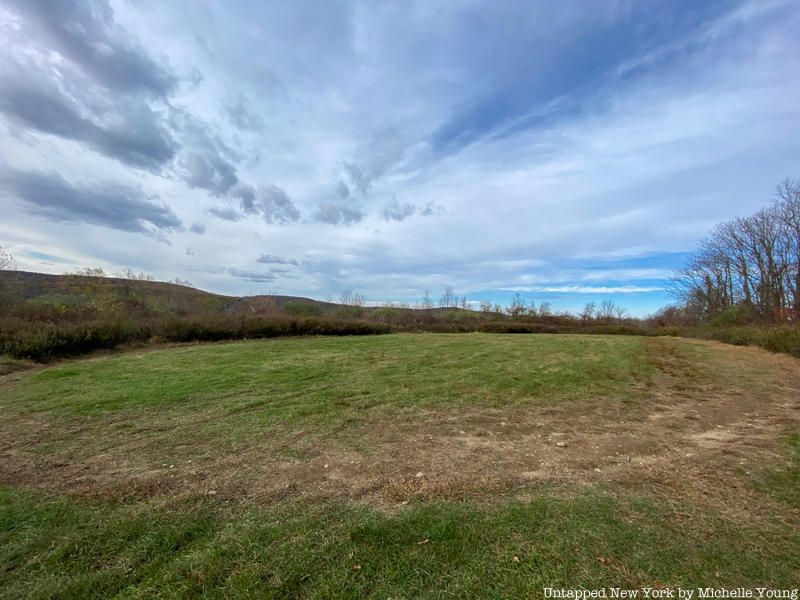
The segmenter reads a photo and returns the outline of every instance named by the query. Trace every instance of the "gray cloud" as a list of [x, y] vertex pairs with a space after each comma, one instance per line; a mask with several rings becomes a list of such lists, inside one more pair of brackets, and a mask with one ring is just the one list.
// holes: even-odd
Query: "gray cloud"
[[240, 183], [231, 191], [231, 195], [240, 199], [241, 203], [241, 207], [244, 212], [253, 212], [256, 198], [255, 188], [250, 185]]
[[349, 187], [343, 180], [339, 180], [337, 187], [337, 194], [343, 199], [347, 199], [350, 195], [350, 191]]
[[222, 196], [241, 186], [233, 161], [240, 159], [237, 153], [230, 148], [213, 132], [209, 126], [186, 111], [175, 109], [169, 115], [170, 125], [180, 134], [185, 150], [179, 161], [183, 178], [190, 187], [204, 189], [216, 196]]
[[364, 217], [364, 213], [355, 208], [341, 204], [333, 203], [324, 203], [319, 206], [316, 213], [313, 216], [313, 220], [317, 222], [335, 225], [341, 224], [350, 225], [361, 221]]
[[157, 201], [155, 197], [146, 195], [141, 189], [111, 182], [88, 183], [73, 185], [54, 173], [29, 172], [7, 169], [2, 172], [4, 188], [27, 204], [30, 211], [55, 221], [83, 222], [129, 232], [166, 232], [182, 229], [182, 223], [169, 207]]
[[246, 98], [240, 93], [236, 98], [227, 102], [223, 107], [232, 124], [239, 129], [245, 131], [259, 131], [263, 129], [264, 124], [260, 117], [252, 113], [248, 107]]
[[[366, 195], [369, 191], [373, 177], [367, 174], [356, 163], [344, 161], [343, 166], [346, 174], [350, 180], [351, 184], [363, 195]], [[348, 196], [349, 194], [349, 187], [348, 189]]]
[[295, 259], [288, 258], [280, 256], [266, 254], [262, 254], [256, 261], [256, 262], [264, 264], [273, 264], [290, 265], [299, 266], [300, 262]]
[[253, 214], [260, 214], [267, 223], [274, 224], [285, 224], [298, 221], [300, 217], [300, 213], [287, 193], [280, 187], [274, 185], [260, 186], [252, 201], [247, 203], [243, 199], [243, 207], [246, 212]]
[[416, 212], [416, 206], [411, 203], [406, 203], [400, 204], [396, 197], [395, 197], [382, 208], [381, 213], [381, 217], [386, 220], [402, 221], [411, 216]]
[[198, 234], [204, 234], [206, 231], [206, 227], [204, 224], [195, 222], [189, 228], [191, 232]]
[[120, 92], [141, 92], [165, 98], [176, 85], [177, 80], [168, 70], [158, 65], [139, 47], [114, 25], [113, 12], [108, 3], [102, 0], [91, 2], [83, 0], [10, 0], [25, 20], [27, 25], [36, 30], [57, 50], [109, 89]]
[[204, 189], [217, 196], [225, 195], [238, 181], [235, 167], [216, 153], [205, 149], [190, 152], [180, 159], [181, 165], [185, 170], [184, 179], [190, 187]]
[[239, 221], [245, 218], [245, 215], [238, 210], [234, 208], [226, 207], [228, 208], [218, 208], [214, 207], [214, 208], [209, 209], [209, 213], [221, 219], [234, 222]]
[[431, 216], [442, 215], [444, 212], [444, 208], [440, 205], [436, 205], [430, 202], [420, 209], [419, 214], [422, 216]]
[[39, 72], [29, 71], [26, 75], [6, 76], [0, 78], [0, 110], [13, 122], [21, 126], [67, 139], [84, 142], [96, 151], [129, 165], [155, 171], [170, 161], [176, 153], [177, 144], [159, 122], [157, 117], [150, 108], [142, 104], [127, 105], [129, 112], [107, 115], [105, 123], [98, 123], [81, 113], [79, 107]]
[[274, 273], [268, 272], [259, 272], [239, 269], [234, 267], [229, 267], [227, 271], [230, 275], [247, 281], [260, 283], [271, 282], [275, 280], [276, 276]]

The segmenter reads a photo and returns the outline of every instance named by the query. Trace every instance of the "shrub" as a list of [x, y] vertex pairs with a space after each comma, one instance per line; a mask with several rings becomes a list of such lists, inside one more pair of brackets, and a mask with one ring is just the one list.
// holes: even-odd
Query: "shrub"
[[796, 357], [800, 357], [800, 329], [796, 328], [776, 328], [766, 332], [761, 343], [763, 347], [774, 352], [779, 352], [788, 354]]
[[285, 312], [294, 317], [315, 317], [323, 315], [323, 310], [321, 306], [310, 302], [298, 301], [289, 301], [283, 307]]

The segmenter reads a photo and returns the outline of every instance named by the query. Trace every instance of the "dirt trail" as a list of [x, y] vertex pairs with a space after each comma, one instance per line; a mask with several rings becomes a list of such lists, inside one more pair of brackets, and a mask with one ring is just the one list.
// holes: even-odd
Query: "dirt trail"
[[[617, 398], [563, 402], [505, 410], [487, 409], [418, 412], [367, 424], [348, 434], [319, 438], [297, 431], [251, 444], [233, 454], [171, 465], [150, 463], [136, 453], [136, 444], [147, 447], [147, 428], [123, 441], [111, 437], [92, 455], [78, 461], [51, 456], [41, 449], [55, 438], [92, 435], [92, 431], [53, 431], [40, 416], [0, 426], [0, 482], [22, 484], [70, 493], [104, 497], [146, 496], [162, 493], [196, 493], [267, 502], [298, 496], [316, 499], [344, 498], [386, 507], [417, 499], [456, 498], [535, 490], [538, 484], [576, 486], [602, 483], [625, 487], [647, 488], [673, 500], [692, 498], [715, 503], [730, 511], [740, 510], [748, 491], [747, 476], [781, 460], [777, 445], [781, 434], [800, 423], [800, 361], [753, 348], [740, 348], [709, 342], [655, 338], [646, 340], [649, 361], [654, 367], [652, 378], [637, 385], [635, 402], [624, 402]], [[698, 362], [692, 350], [702, 351], [708, 362]], [[299, 456], [287, 456], [285, 448], [301, 448]]]

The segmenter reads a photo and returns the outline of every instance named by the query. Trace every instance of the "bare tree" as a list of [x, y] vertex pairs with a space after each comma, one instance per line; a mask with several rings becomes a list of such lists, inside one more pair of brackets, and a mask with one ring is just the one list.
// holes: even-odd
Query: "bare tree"
[[593, 302], [587, 302], [584, 306], [579, 316], [580, 316], [581, 320], [584, 325], [589, 321], [593, 319], [595, 315], [596, 309], [596, 304]]
[[[190, 281], [181, 279], [177, 276], [175, 279], [169, 282], [179, 286], [194, 288], [195, 287]], [[148, 279], [149, 282], [153, 279]]]
[[457, 297], [453, 288], [447, 285], [440, 299], [439, 306], [446, 308], [457, 307]]
[[155, 281], [155, 277], [142, 271], [137, 273], [130, 268], [127, 268], [118, 274], [118, 277], [125, 279], [140, 281]]
[[85, 267], [76, 269], [74, 272], [68, 272], [64, 274], [71, 275], [75, 275], [93, 277], [107, 277], [106, 272], [100, 267]]
[[514, 318], [518, 318], [524, 316], [526, 312], [526, 306], [525, 301], [521, 294], [517, 292], [512, 299], [511, 303], [508, 310], [509, 315]]
[[460, 302], [460, 307], [464, 310], [465, 310], [469, 309], [469, 305], [468, 303], [467, 296], [466, 295], [462, 295]]
[[768, 321], [777, 321], [800, 318], [800, 202], [800, 182], [788, 178], [777, 188], [775, 204], [745, 218], [740, 218], [718, 225], [686, 264], [678, 270], [672, 280], [671, 292], [683, 304], [685, 312], [696, 320], [710, 319], [730, 309]]
[[552, 312], [552, 306], [550, 302], [546, 301], [540, 303], [538, 312], [540, 317], [546, 317], [551, 316]]
[[340, 297], [340, 303], [345, 306], [362, 307], [366, 304], [366, 296], [359, 294], [348, 288], [341, 292]]
[[17, 267], [16, 262], [12, 254], [7, 250], [0, 245], [0, 270], [15, 270]]
[[427, 310], [433, 308], [433, 304], [429, 290], [425, 288], [421, 303], [421, 308]]
[[596, 314], [597, 318], [604, 321], [609, 322], [614, 318], [616, 309], [616, 304], [610, 299], [604, 299], [600, 304], [597, 310]]

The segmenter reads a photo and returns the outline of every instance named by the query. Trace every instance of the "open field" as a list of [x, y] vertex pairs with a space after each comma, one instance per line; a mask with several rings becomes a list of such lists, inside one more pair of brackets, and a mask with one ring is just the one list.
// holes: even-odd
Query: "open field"
[[132, 352], [10, 373], [0, 378], [0, 595], [7, 597], [175, 596], [308, 597], [522, 597], [540, 595], [543, 586], [620, 585], [788, 586], [800, 580], [800, 361], [760, 350], [686, 339], [580, 335], [401, 334], [363, 337], [274, 339]]

